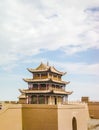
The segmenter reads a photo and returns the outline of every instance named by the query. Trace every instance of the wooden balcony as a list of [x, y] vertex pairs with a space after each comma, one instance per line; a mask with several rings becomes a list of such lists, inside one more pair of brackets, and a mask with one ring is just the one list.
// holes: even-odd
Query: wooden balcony
[[35, 88], [29, 88], [29, 90], [35, 90], [33, 91], [37, 90], [35, 91], [40, 90], [38, 91], [43, 90], [49, 90], [62, 91], [66, 91], [64, 89], [60, 88], [47, 87], [39, 87]]

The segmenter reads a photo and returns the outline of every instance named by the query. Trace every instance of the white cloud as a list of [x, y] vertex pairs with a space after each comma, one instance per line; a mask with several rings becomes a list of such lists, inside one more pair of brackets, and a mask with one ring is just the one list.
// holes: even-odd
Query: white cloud
[[[96, 8], [99, 4], [99, 0], [92, 0], [94, 1], [86, 0], [13, 0], [0, 0], [0, 68], [4, 70], [9, 72], [14, 68], [21, 64], [27, 64], [33, 63], [38, 64], [41, 60], [45, 62], [46, 60], [42, 58], [42, 59], [31, 58], [33, 55], [38, 54], [43, 50], [55, 50], [60, 49], [64, 52], [72, 55], [78, 52], [84, 51], [90, 48], [99, 48], [99, 9], [93, 12], [92, 8]], [[94, 80], [91, 81], [89, 78], [88, 81], [83, 83], [83, 76], [87, 76], [89, 75], [93, 76], [96, 80], [99, 75], [99, 64], [76, 63], [70, 62], [66, 62], [62, 63], [53, 61], [49, 61], [50, 63], [58, 65], [59, 71], [62, 67], [62, 71], [66, 71], [71, 75], [78, 75], [77, 81], [73, 80], [71, 84], [73, 85], [72, 89], [77, 95], [79, 92], [79, 97], [86, 92], [86, 95], [92, 95], [98, 97], [98, 86], [98, 80], [95, 84]], [[17, 82], [24, 76], [16, 75], [16, 77], [7, 75], [7, 73], [1, 73], [1, 86], [5, 86], [4, 89], [6, 88], [9, 92], [9, 95], [11, 95], [10, 89], [6, 87], [14, 85], [15, 90], [13, 93], [13, 98], [18, 88], [17, 85], [20, 88], [21, 83]], [[79, 75], [82, 76], [81, 85], [79, 80], [78, 82]], [[92, 87], [89, 92], [88, 86]], [[87, 89], [83, 89], [83, 85], [85, 88]], [[24, 88], [25, 85], [21, 86]], [[15, 81], [17, 83], [16, 86]], [[5, 90], [0, 90], [3, 91]]]
[[[81, 51], [86, 50], [93, 47], [99, 48], [99, 44], [98, 43], [99, 39], [98, 35], [99, 35], [97, 28], [99, 28], [99, 24], [96, 18], [99, 12], [94, 12], [83, 11], [96, 6], [97, 6], [99, 0], [95, 0], [90, 2], [90, 0], [81, 0], [71, 1], [62, 0], [64, 1], [58, 0], [59, 1], [53, 0], [55, 1], [51, 0], [50, 1], [46, 0], [33, 1], [29, 0], [30, 1], [23, 0], [19, 1], [15, 0], [8, 0], [10, 1], [4, 0], [6, 1], [1, 1], [1, 5], [2, 7], [0, 10], [1, 21], [0, 32], [0, 40], [1, 44], [0, 53], [1, 57], [0, 58], [2, 63], [10, 62], [10, 61], [14, 61], [19, 58], [18, 54], [25, 55], [32, 55], [40, 53], [40, 49], [55, 50], [61, 48], [65, 53], [72, 54]], [[5, 61], [6, 58], [6, 62]]]
[[[62, 69], [60, 70], [68, 71], [66, 72], [72, 74], [85, 75], [90, 75], [99, 76], [99, 64], [97, 63], [98, 64], [93, 64], [81, 63], [67, 62], [64, 63], [56, 62], [54, 60], [54, 64], [57, 64], [54, 66], [58, 66], [58, 67]], [[53, 64], [53, 62], [49, 62], [52, 63]]]
[[91, 82], [86, 82], [86, 81], [82, 79], [83, 80], [78, 80], [79, 78], [79, 76], [77, 80], [72, 80], [72, 81], [68, 87], [68, 89], [72, 91], [73, 89], [73, 94], [69, 96], [69, 100], [75, 101], [76, 100], [80, 100], [82, 96], [87, 96], [91, 99], [90, 100], [94, 101], [98, 101], [99, 97], [98, 91], [97, 90], [99, 89], [99, 85], [93, 81], [91, 80], [93, 79], [89, 79], [90, 81]]

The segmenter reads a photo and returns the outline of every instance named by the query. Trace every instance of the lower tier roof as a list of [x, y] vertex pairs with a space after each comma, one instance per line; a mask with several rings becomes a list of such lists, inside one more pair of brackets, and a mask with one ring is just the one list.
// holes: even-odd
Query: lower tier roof
[[50, 90], [31, 90], [25, 89], [27, 90], [20, 90], [21, 93], [28, 94], [56, 94], [65, 95], [69, 95], [73, 93], [71, 92], [66, 91], [62, 91]]

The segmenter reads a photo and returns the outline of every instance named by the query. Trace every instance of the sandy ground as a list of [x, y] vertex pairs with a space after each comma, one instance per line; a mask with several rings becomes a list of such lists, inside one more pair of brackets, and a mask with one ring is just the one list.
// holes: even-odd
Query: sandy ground
[[89, 123], [88, 124], [88, 130], [99, 130], [99, 119], [90, 119]]

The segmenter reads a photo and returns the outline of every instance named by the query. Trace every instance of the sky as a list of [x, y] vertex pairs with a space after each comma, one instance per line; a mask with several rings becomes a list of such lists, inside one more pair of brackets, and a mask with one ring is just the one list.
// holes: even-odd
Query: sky
[[90, 100], [99, 101], [99, 0], [0, 0], [0, 101], [9, 100], [17, 100], [20, 93], [18, 89], [25, 89], [28, 87], [27, 83], [23, 81], [23, 78], [31, 78], [32, 74], [27, 71], [27, 68], [37, 68], [42, 61], [45, 65], [49, 61], [49, 65], [53, 66], [57, 69], [63, 72], [67, 72], [67, 74], [63, 76], [63, 80], [71, 82], [66, 87], [66, 91], [73, 91], [73, 94], [69, 96], [69, 100], [79, 100], [83, 96], [89, 96]]

